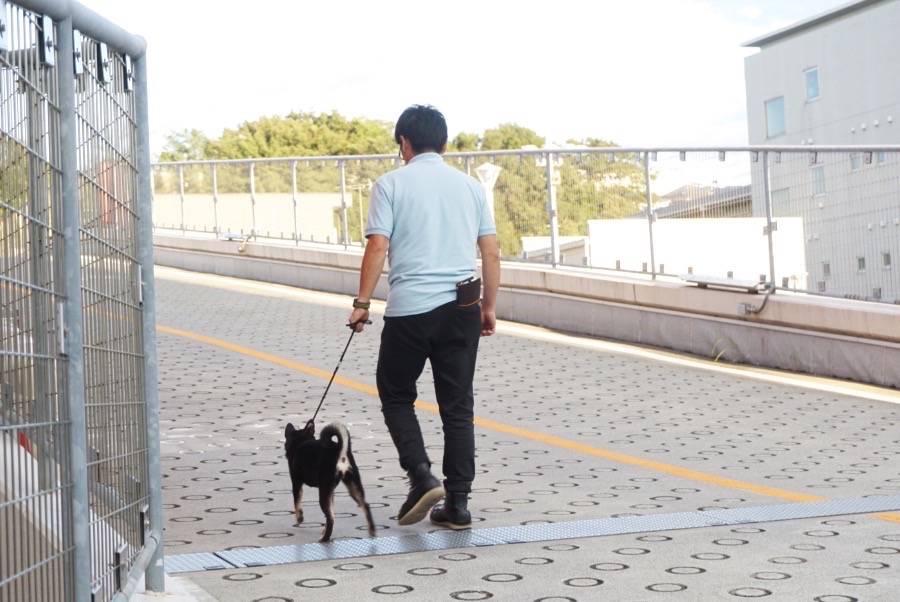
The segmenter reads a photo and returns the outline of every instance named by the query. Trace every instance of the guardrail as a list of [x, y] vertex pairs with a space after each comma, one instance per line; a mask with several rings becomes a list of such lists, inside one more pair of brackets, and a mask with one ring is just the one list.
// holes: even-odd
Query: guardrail
[[[494, 209], [503, 260], [578, 266], [630, 273], [761, 282], [769, 288], [888, 303], [900, 303], [900, 207], [896, 202], [900, 177], [900, 145], [873, 147], [849, 146], [783, 146], [708, 148], [566, 148], [446, 153], [446, 162], [481, 179]], [[379, 155], [154, 163], [154, 224], [157, 232], [205, 233], [212, 236], [228, 232], [256, 239], [362, 246], [370, 185], [381, 173], [401, 167], [397, 156]]]
[[0, 0], [0, 591], [1, 600], [127, 600], [143, 575], [148, 591], [163, 591], [161, 485], [160, 481], [149, 147], [144, 42], [76, 2], [65, 0]]

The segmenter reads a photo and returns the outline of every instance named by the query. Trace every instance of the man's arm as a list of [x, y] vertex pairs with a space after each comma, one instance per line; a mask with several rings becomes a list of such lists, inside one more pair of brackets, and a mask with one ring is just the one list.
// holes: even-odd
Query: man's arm
[[482, 235], [477, 240], [482, 262], [482, 274], [483, 290], [481, 311], [482, 315], [482, 336], [490, 336], [495, 333], [496, 325], [496, 300], [500, 278], [500, 260], [496, 234]]
[[[383, 235], [371, 234], [368, 238], [361, 265], [357, 299], [364, 303], [370, 302], [376, 286], [382, 273], [389, 244], [389, 239]], [[369, 309], [355, 308], [348, 319], [350, 324], [357, 323], [356, 332], [362, 332], [365, 320], [369, 318]]]

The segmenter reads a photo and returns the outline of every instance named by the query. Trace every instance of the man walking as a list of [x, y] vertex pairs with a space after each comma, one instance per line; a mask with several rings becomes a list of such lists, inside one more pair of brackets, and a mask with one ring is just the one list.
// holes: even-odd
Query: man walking
[[[400, 464], [410, 477], [410, 492], [397, 517], [400, 525], [409, 525], [420, 521], [430, 512], [430, 522], [453, 529], [471, 528], [471, 515], [466, 506], [475, 472], [473, 381], [479, 337], [493, 335], [496, 327], [495, 306], [500, 274], [500, 266], [495, 227], [483, 186], [472, 177], [444, 163], [441, 155], [446, 151], [448, 132], [444, 116], [432, 106], [412, 105], [401, 114], [394, 129], [404, 167], [381, 176], [373, 187], [365, 235], [368, 241], [362, 262], [359, 287], [350, 319], [360, 333], [369, 314], [370, 299], [384, 267], [386, 255], [389, 261], [389, 288], [376, 375], [383, 416], [399, 456]], [[431, 363], [444, 437], [443, 485], [433, 474], [413, 404], [417, 396], [416, 382], [428, 359]], [[479, 299], [476, 246], [482, 259], [483, 296]], [[445, 504], [435, 506], [446, 495]]]

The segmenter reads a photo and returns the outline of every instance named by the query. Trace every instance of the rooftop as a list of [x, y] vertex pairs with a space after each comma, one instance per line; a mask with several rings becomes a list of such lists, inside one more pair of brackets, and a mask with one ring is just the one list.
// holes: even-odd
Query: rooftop
[[865, 9], [871, 6], [896, 0], [856, 0], [798, 22], [786, 27], [764, 35], [741, 44], [742, 47], [754, 47], [761, 48], [765, 46], [813, 28], [825, 23]]

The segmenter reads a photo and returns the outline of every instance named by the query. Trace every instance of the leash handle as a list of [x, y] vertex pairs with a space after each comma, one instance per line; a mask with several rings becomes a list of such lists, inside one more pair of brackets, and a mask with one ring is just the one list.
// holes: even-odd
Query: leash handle
[[371, 320], [360, 320], [356, 322], [347, 324], [347, 326], [351, 329], [351, 333], [342, 353], [328, 383], [311, 421], [314, 421], [326, 397], [331, 385], [333, 382], [356, 331], [355, 329], [357, 325], [361, 323], [366, 324], [372, 324]]

